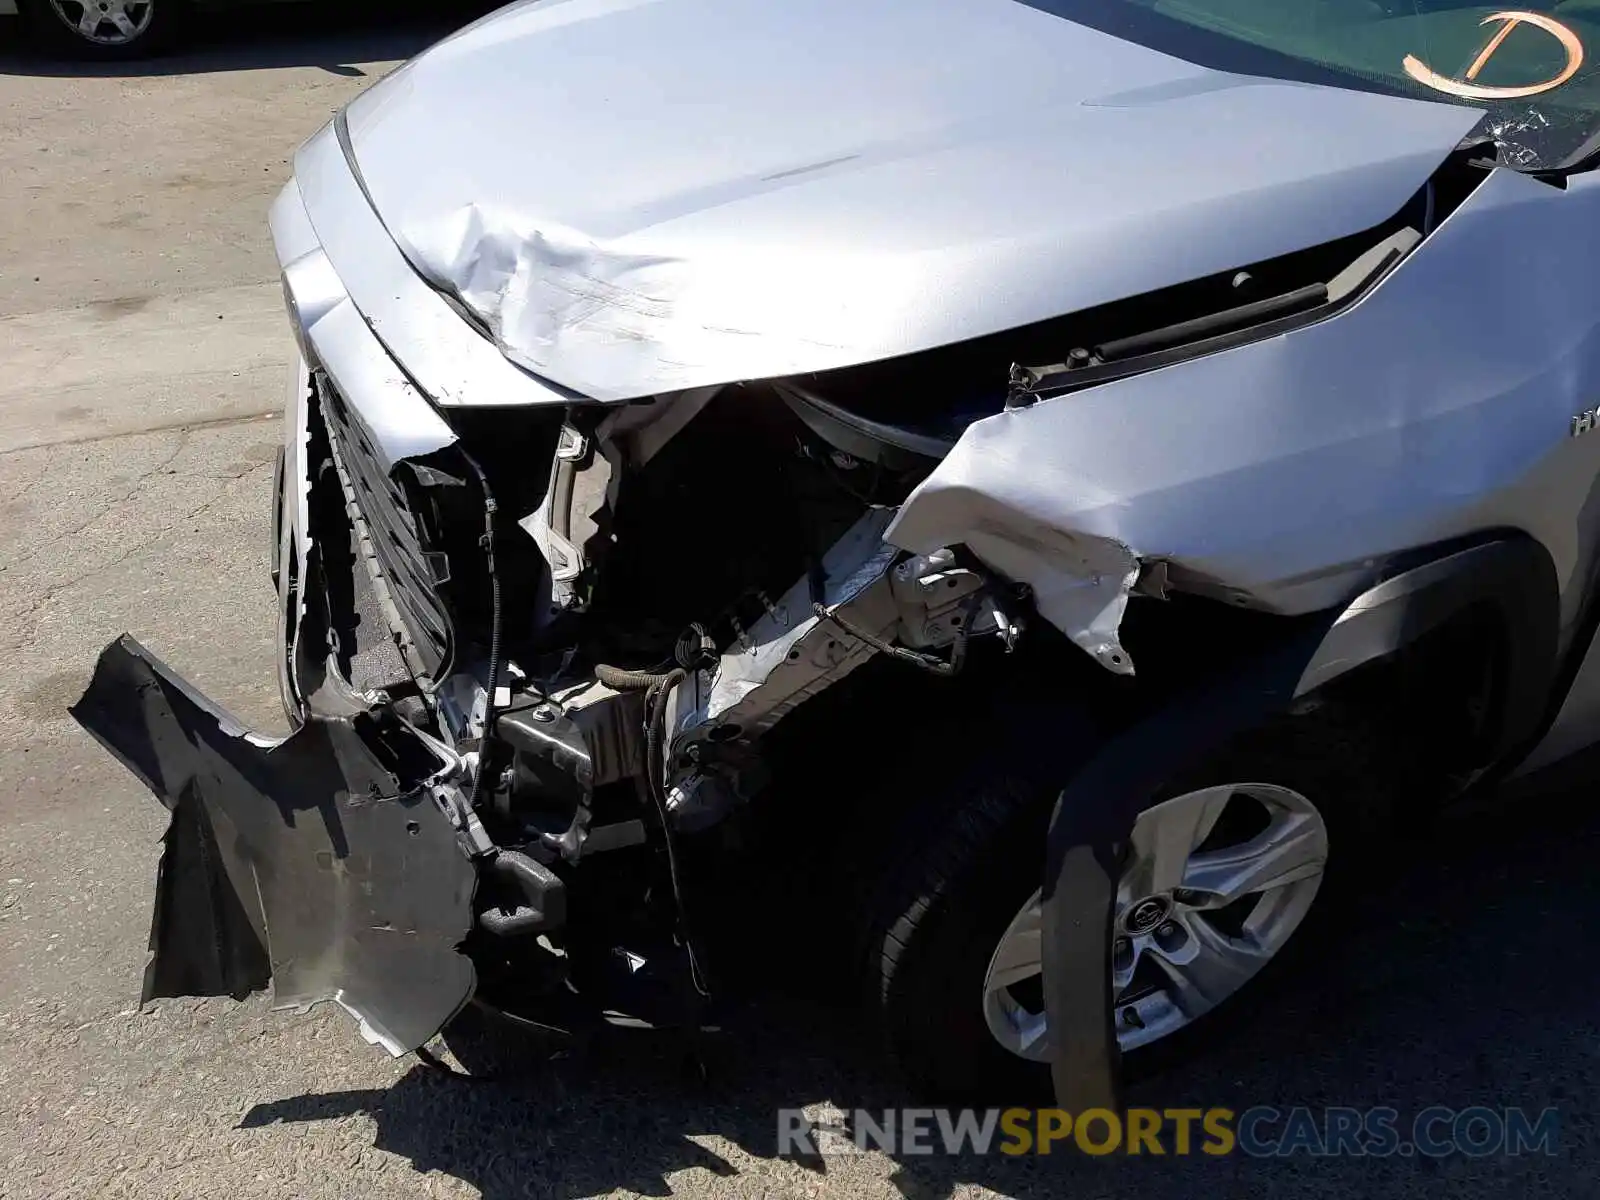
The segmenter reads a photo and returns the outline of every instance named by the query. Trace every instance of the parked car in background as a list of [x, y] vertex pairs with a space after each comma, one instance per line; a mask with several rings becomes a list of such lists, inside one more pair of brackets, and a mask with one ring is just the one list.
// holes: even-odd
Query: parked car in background
[[[39, 50], [63, 61], [137, 61], [182, 47], [200, 21], [213, 12], [239, 16], [238, 22], [217, 20], [219, 44], [227, 45], [230, 38], [240, 45], [271, 27], [261, 16], [279, 7], [306, 8], [292, 0], [0, 0], [0, 17], [20, 15], [24, 33]], [[334, 23], [364, 23], [374, 28], [392, 28], [400, 18], [412, 16], [445, 30], [489, 11], [495, 0], [452, 0], [448, 7], [419, 0], [408, 8], [391, 3], [353, 4], [343, 0], [336, 10], [321, 4], [306, 19], [323, 29]], [[409, 21], [406, 36], [416, 33], [416, 21]]]
[[[171, 808], [145, 995], [243, 994], [271, 985], [285, 1007], [332, 999], [396, 1055], [423, 1045], [472, 998], [543, 1021], [696, 1012], [760, 945], [808, 963], [847, 943], [838, 986], [864, 997], [897, 1060], [928, 1093], [993, 1099], [1207, 1033], [1295, 948], [1314, 955], [1345, 897], [1403, 863], [1396, 829], [1475, 786], [1560, 760], [1597, 737], [1600, 406], [1600, 91], [1586, 58], [1600, 8], [1548, 2], [1526, 12], [1398, 0], [811, 0], [553, 0], [515, 5], [447, 39], [365, 92], [301, 149], [270, 218], [296, 339], [274, 531], [282, 698], [296, 732], [279, 741], [250, 733], [129, 638], [111, 645], [75, 714]], [[727, 884], [750, 845], [793, 872], [813, 914], [716, 950], [716, 930], [757, 903]]]
[[20, 15], [31, 38], [46, 51], [63, 57], [100, 61], [134, 59], [159, 52], [172, 44], [189, 14], [189, 0], [0, 0], [0, 15]]

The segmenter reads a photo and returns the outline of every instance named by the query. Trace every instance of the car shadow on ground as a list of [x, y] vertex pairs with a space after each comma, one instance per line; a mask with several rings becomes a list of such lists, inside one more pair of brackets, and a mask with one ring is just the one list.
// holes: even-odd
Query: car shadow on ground
[[19, 22], [10, 20], [0, 38], [0, 74], [46, 77], [150, 77], [291, 67], [313, 67], [341, 76], [360, 77], [367, 73], [359, 64], [408, 59], [458, 28], [498, 8], [494, 0], [356, 0], [265, 3], [259, 0], [196, 12], [180, 44], [168, 53], [140, 61], [98, 63], [50, 57], [29, 43]]
[[[1560, 1110], [1556, 1156], [1329, 1158], [1173, 1157], [901, 1157], [889, 1182], [910, 1200], [940, 1200], [973, 1183], [1016, 1197], [1150, 1197], [1255, 1194], [1266, 1184], [1292, 1188], [1296, 1196], [1449, 1195], [1590, 1195], [1597, 1156], [1591, 1092], [1600, 1064], [1600, 959], [1587, 953], [1586, 936], [1600, 910], [1600, 834], [1591, 785], [1451, 819], [1401, 855], [1406, 871], [1393, 882], [1381, 876], [1351, 906], [1339, 940], [1273, 989], [1204, 1056], [1132, 1089], [1132, 1105], [1391, 1106], [1407, 1120], [1431, 1105]], [[864, 1039], [844, 1021], [790, 996], [757, 1004], [711, 1042], [709, 1079], [686, 1071], [682, 1042], [660, 1034], [616, 1033], [504, 1081], [457, 1080], [419, 1065], [389, 1089], [307, 1095], [255, 1106], [241, 1127], [369, 1114], [377, 1124], [376, 1146], [470, 1183], [491, 1200], [531, 1195], [582, 1196], [620, 1188], [655, 1197], [672, 1194], [669, 1175], [696, 1166], [728, 1177], [745, 1171], [701, 1140], [716, 1135], [759, 1160], [778, 1155], [777, 1110], [826, 1101], [846, 1110], [912, 1103], [880, 1070]], [[850, 1160], [830, 1157], [800, 1163], [822, 1195], [882, 1174]], [[794, 1192], [793, 1178], [749, 1179], [774, 1195]]]

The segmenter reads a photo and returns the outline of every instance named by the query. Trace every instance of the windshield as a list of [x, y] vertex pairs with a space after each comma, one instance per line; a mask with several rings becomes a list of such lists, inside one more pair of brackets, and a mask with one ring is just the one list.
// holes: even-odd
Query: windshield
[[1494, 138], [1504, 164], [1529, 171], [1572, 166], [1590, 157], [1600, 145], [1600, 0], [1544, 0], [1516, 8], [1449, 0], [1025, 0], [1037, 8], [1214, 69], [1324, 83], [1471, 105], [1489, 113], [1482, 132]]

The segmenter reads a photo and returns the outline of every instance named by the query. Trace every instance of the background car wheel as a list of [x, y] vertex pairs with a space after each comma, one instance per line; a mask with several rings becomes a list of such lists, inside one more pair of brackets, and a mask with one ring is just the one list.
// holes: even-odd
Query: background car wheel
[[123, 61], [155, 55], [170, 46], [188, 11], [182, 0], [25, 0], [24, 11], [32, 37], [48, 52], [64, 58], [94, 61]]
[[[1221, 1033], [1228, 1017], [1245, 1014], [1292, 955], [1315, 943], [1345, 879], [1384, 839], [1398, 777], [1385, 769], [1378, 739], [1328, 707], [1312, 716], [1288, 719], [1251, 734], [1153, 794], [1135, 829], [1119, 888], [1112, 982], [1118, 996], [1118, 1032], [1129, 1074], [1145, 1074]], [[1051, 1042], [1041, 989], [1038, 893], [1044, 841], [1055, 790], [976, 763], [955, 788], [945, 814], [904, 856], [905, 869], [887, 886], [868, 929], [866, 965], [868, 987], [893, 1059], [915, 1087], [928, 1098], [963, 1103], [1009, 1103], [1048, 1097]]]

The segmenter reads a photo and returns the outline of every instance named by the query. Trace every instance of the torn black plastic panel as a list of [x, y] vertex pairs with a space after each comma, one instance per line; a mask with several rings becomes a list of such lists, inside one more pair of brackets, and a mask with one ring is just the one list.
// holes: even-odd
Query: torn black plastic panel
[[459, 948], [471, 926], [476, 869], [459, 848], [454, 830], [421, 785], [445, 765], [422, 737], [385, 709], [335, 719], [311, 713], [294, 733], [278, 742], [252, 734], [125, 635], [104, 649], [86, 693], [71, 710], [73, 717], [142, 780], [173, 814], [162, 853], [143, 998], [224, 995], [240, 998], [272, 982], [277, 1007], [301, 1007], [331, 999], [362, 1021], [363, 1035], [398, 1055], [423, 1044], [469, 1000], [475, 985], [474, 967]]

